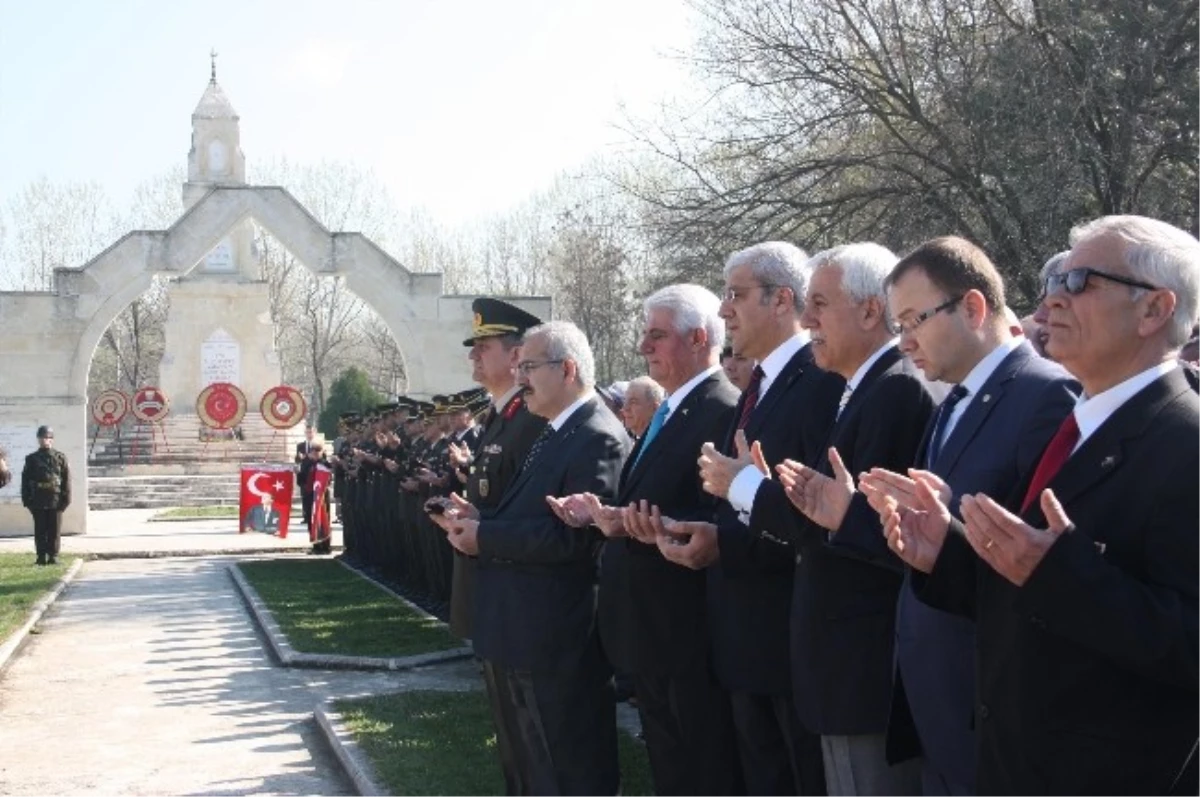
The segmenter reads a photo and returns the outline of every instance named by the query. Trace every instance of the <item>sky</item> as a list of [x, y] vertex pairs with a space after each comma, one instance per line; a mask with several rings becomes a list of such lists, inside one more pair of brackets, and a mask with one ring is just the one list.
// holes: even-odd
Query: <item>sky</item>
[[423, 207], [437, 220], [453, 225], [504, 211], [593, 156], [622, 148], [622, 105], [637, 116], [651, 114], [658, 103], [687, 93], [690, 72], [676, 55], [689, 48], [694, 32], [685, 0], [237, 0], [114, 0], [80, 2], [0, 0], [0, 203], [43, 174], [53, 181], [97, 181], [118, 204], [127, 202], [137, 184], [187, 162], [192, 113], [209, 80], [209, 49], [217, 50], [217, 78], [240, 117], [242, 149], [250, 167], [282, 156], [299, 163], [342, 160], [371, 170], [386, 185], [399, 208]]

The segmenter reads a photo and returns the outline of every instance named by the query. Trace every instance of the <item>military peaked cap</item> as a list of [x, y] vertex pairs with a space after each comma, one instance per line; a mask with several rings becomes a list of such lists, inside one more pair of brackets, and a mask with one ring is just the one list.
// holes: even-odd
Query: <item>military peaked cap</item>
[[484, 297], [472, 301], [473, 321], [471, 337], [464, 341], [463, 346], [472, 346], [477, 339], [511, 334], [522, 335], [529, 329], [541, 324], [542, 320], [532, 314], [502, 300]]

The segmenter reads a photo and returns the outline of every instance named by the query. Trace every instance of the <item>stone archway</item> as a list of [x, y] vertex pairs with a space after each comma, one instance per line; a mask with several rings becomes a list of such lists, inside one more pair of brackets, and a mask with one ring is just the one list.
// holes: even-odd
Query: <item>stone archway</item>
[[[237, 224], [248, 218], [265, 228], [317, 276], [343, 276], [348, 287], [380, 315], [404, 350], [410, 395], [423, 395], [460, 389], [470, 384], [470, 374], [460, 341], [471, 324], [471, 296], [444, 296], [442, 275], [413, 273], [360, 233], [329, 231], [284, 188], [238, 185], [213, 187], [167, 230], [130, 232], [79, 269], [57, 269], [52, 291], [0, 293], [0, 321], [7, 337], [0, 349], [0, 442], [18, 440], [27, 431], [29, 445], [10, 449], [11, 465], [20, 469], [19, 454], [33, 448], [35, 428], [45, 422], [56, 427], [57, 443], [73, 465], [72, 482], [73, 500], [63, 519], [64, 533], [86, 533], [88, 492], [86, 471], [87, 381], [91, 359], [103, 333], [118, 314], [148, 288], [156, 275], [184, 276]], [[0, 492], [0, 534], [29, 532], [31, 522], [12, 486]], [[515, 301], [543, 318], [550, 316], [550, 299], [532, 297]]]

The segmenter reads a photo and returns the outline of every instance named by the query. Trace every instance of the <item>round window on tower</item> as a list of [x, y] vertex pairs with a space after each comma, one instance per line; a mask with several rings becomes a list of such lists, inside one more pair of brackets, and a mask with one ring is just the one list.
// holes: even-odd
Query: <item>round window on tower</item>
[[214, 140], [209, 143], [208, 163], [211, 173], [216, 174], [224, 174], [227, 169], [226, 149], [223, 143], [219, 140]]

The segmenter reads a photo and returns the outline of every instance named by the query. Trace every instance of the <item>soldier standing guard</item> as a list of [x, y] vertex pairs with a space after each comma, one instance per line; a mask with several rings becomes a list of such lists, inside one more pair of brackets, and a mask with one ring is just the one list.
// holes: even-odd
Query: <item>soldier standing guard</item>
[[24, 506], [29, 509], [33, 517], [37, 565], [55, 564], [60, 544], [61, 514], [70, 503], [70, 484], [68, 463], [65, 454], [53, 448], [54, 432], [49, 426], [40, 426], [36, 432], [40, 447], [34, 452], [27, 455], [22, 473], [21, 493]]

